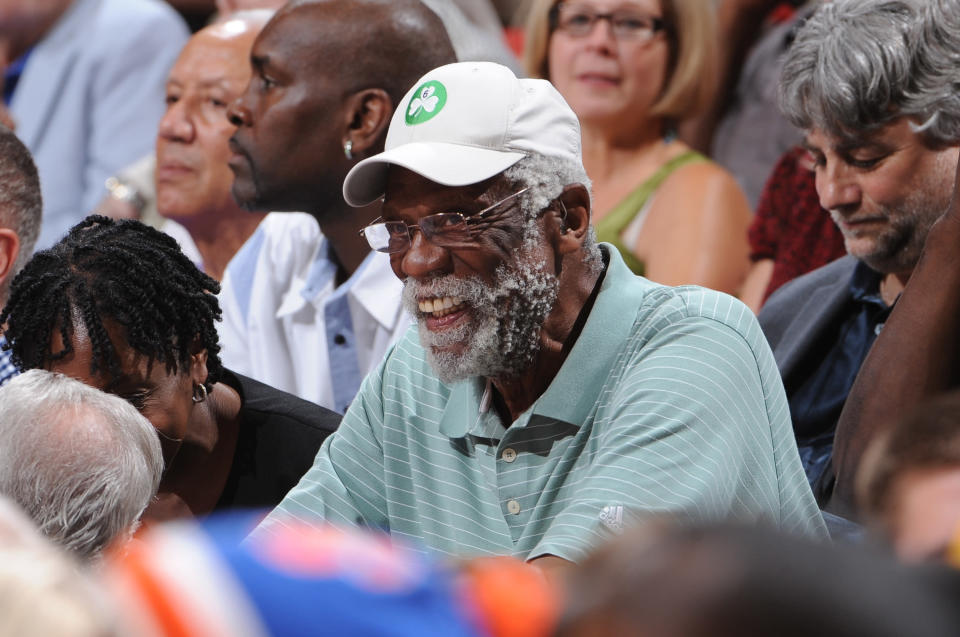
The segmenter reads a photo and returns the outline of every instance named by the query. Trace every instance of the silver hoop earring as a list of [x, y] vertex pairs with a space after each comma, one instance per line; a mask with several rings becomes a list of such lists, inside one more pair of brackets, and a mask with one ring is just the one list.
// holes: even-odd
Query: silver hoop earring
[[192, 399], [193, 403], [202, 403], [207, 399], [208, 395], [208, 391], [204, 384], [195, 384], [193, 388], [193, 392]]
[[348, 160], [353, 160], [352, 149], [352, 140], [348, 140], [344, 142], [343, 148], [345, 156]]

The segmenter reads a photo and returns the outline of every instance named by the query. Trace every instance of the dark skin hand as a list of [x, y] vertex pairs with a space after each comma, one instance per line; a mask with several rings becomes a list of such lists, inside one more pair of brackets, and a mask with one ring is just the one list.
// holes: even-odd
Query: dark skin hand
[[[889, 318], [866, 358], [851, 389], [838, 422], [835, 438], [834, 459], [836, 486], [828, 509], [855, 518], [855, 477], [863, 454], [870, 442], [884, 425], [899, 420], [925, 399], [956, 387], [960, 378], [960, 356], [957, 326], [960, 320], [960, 252], [956, 248], [960, 243], [960, 192], [956, 181], [951, 205], [930, 231], [920, 260]], [[960, 164], [955, 178], [960, 181]]]

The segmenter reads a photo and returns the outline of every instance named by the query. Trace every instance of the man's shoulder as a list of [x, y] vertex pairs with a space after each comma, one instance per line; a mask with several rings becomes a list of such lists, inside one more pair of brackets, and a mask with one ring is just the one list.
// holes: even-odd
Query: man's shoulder
[[273, 212], [266, 216], [251, 236], [236, 253], [227, 266], [224, 287], [253, 287], [260, 279], [269, 279], [271, 286], [278, 286], [285, 281], [289, 283], [295, 275], [309, 266], [323, 238], [316, 220], [308, 214], [302, 213]]
[[755, 323], [755, 317], [746, 305], [731, 295], [710, 289], [692, 285], [675, 286], [658, 286], [648, 291], [638, 311], [638, 327], [645, 325], [653, 329], [661, 328], [680, 322], [704, 322], [719, 323], [741, 333]]
[[855, 257], [847, 255], [792, 280], [788, 282], [774, 292], [766, 302], [761, 310], [759, 317], [762, 325], [781, 316], [792, 316], [799, 308], [808, 303], [817, 291], [832, 291], [836, 294], [842, 293], [847, 287], [854, 270], [859, 262]]
[[53, 33], [57, 46], [65, 41], [76, 42], [76, 52], [90, 64], [125, 65], [133, 61], [139, 64], [151, 61], [156, 64], [164, 66], [164, 76], [172, 61], [190, 36], [190, 30], [180, 14], [166, 2], [155, 0], [75, 0], [75, 6], [67, 15], [64, 30]]
[[98, 30], [117, 27], [118, 23], [135, 30], [146, 27], [157, 29], [172, 29], [178, 31], [187, 29], [186, 24], [176, 11], [166, 2], [155, 0], [101, 0], [95, 3], [86, 3], [98, 7], [93, 24]]
[[801, 352], [831, 323], [852, 296], [849, 283], [859, 261], [851, 256], [845, 256], [789, 282], [777, 290], [766, 302], [757, 317], [765, 336], [773, 349], [782, 373], [786, 376], [792, 370], [796, 355]]

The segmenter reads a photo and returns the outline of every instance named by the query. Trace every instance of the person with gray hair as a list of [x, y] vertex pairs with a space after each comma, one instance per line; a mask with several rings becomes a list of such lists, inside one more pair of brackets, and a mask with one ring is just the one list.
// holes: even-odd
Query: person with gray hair
[[928, 105], [928, 118], [921, 128], [938, 138], [946, 140], [960, 140], [960, 0], [925, 0], [919, 36], [913, 39], [917, 50], [912, 91]]
[[[0, 310], [6, 304], [11, 281], [31, 256], [39, 233], [42, 214], [42, 199], [38, 172], [28, 149], [9, 128], [0, 125]], [[10, 352], [6, 350], [4, 337], [0, 333], [0, 387], [18, 372], [11, 360]]]
[[66, 376], [41, 370], [30, 370], [12, 380], [0, 390], [0, 492], [18, 503], [36, 523], [42, 533], [81, 559], [92, 560], [113, 540], [127, 536], [136, 528], [140, 516], [157, 491], [163, 469], [163, 462], [159, 440], [153, 427], [130, 403]]
[[[936, 459], [941, 467], [954, 463], [945, 462], [949, 450], [944, 439], [953, 422], [942, 426], [932, 419], [924, 432], [902, 423], [919, 407], [938, 409], [947, 417], [957, 398], [932, 398], [960, 387], [960, 350], [957, 327], [960, 323], [960, 263], [956, 258], [960, 237], [960, 170], [943, 187], [955, 183], [953, 198], [943, 217], [932, 227], [915, 270], [859, 373], [842, 412], [836, 432], [837, 497], [851, 503], [857, 490], [857, 475], [866, 472], [863, 479], [878, 472], [865, 458], [877, 439], [894, 436], [911, 438], [907, 449], [898, 448], [895, 440], [890, 447], [890, 454], [902, 457], [913, 448], [913, 466]], [[928, 104], [919, 129], [955, 144], [960, 143], [960, 0], [929, 0], [923, 8], [922, 20], [912, 41], [916, 44], [911, 93]], [[949, 516], [957, 514], [952, 507], [938, 505], [948, 497], [942, 472], [924, 471], [923, 481], [914, 480], [898, 497], [920, 503], [925, 496], [928, 511], [934, 511], [938, 524], [932, 524], [914, 513], [897, 512], [903, 523], [922, 530], [927, 539], [944, 530], [939, 524], [948, 523], [950, 534], [956, 529]], [[881, 509], [861, 499], [859, 512], [869, 514]], [[930, 429], [936, 424], [943, 432]]]
[[823, 523], [802, 472], [775, 363], [751, 312], [731, 296], [692, 286], [670, 288], [633, 275], [614, 245], [595, 242], [590, 225], [591, 197], [582, 159], [578, 118], [549, 81], [517, 79], [508, 68], [489, 62], [446, 64], [422, 76], [404, 96], [390, 123], [384, 151], [356, 163], [343, 183], [345, 201], [364, 207], [383, 198], [380, 215], [361, 231], [372, 250], [388, 255], [393, 272], [403, 283], [403, 303], [417, 323], [366, 379], [337, 432], [324, 443], [311, 469], [255, 532], [257, 538], [290, 521], [363, 524], [385, 529], [446, 555], [506, 554], [530, 561], [549, 572], [581, 559], [591, 547], [646, 511], [661, 510], [701, 519], [765, 518], [795, 532], [823, 533]]
[[[930, 104], [941, 91], [924, 90], [914, 82], [916, 60], [933, 52], [918, 51], [914, 43], [921, 19], [918, 3], [904, 0], [860, 0], [824, 3], [799, 32], [784, 64], [780, 87], [781, 105], [788, 118], [805, 132], [805, 144], [815, 164], [815, 183], [821, 206], [828, 211], [842, 233], [848, 255], [786, 284], [771, 296], [758, 316], [782, 375], [805, 470], [821, 506], [826, 506], [833, 494], [835, 472], [833, 448], [838, 419], [859, 368], [918, 261], [929, 230], [950, 202], [952, 177], [960, 146], [939, 127], [922, 125], [930, 120]], [[853, 513], [837, 499], [834, 511], [848, 516]]]

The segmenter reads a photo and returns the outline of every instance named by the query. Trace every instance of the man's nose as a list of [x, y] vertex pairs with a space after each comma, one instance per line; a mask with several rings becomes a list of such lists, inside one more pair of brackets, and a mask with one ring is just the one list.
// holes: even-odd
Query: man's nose
[[191, 142], [195, 134], [195, 131], [185, 99], [174, 102], [170, 103], [166, 111], [159, 124], [158, 131], [159, 136], [165, 139], [173, 141]]
[[412, 277], [416, 279], [422, 279], [441, 274], [449, 273], [452, 269], [452, 262], [450, 253], [448, 249], [438, 246], [427, 239], [417, 228], [411, 231], [411, 241], [410, 245], [402, 256], [398, 274], [401, 278]]
[[829, 165], [817, 170], [815, 182], [821, 206], [827, 210], [835, 210], [853, 207], [859, 205], [861, 197], [861, 190], [856, 182], [843, 167], [831, 166]]
[[227, 112], [227, 117], [232, 125], [239, 127], [249, 124], [251, 120], [249, 107], [247, 105], [244, 94], [230, 103]]

